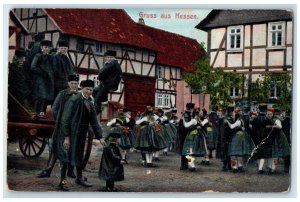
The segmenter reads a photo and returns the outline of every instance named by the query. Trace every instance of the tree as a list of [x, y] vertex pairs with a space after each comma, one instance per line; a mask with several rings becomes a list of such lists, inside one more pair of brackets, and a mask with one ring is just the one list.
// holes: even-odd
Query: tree
[[[241, 89], [243, 85], [242, 76], [228, 72], [224, 72], [222, 68], [212, 68], [209, 62], [209, 58], [206, 51], [199, 60], [195, 64], [196, 68], [197, 68], [195, 72], [189, 73], [183, 73], [183, 78], [191, 88], [193, 93], [210, 94], [211, 98], [211, 105], [217, 105], [223, 107], [227, 106], [233, 102], [229, 94], [231, 88], [237, 88]], [[203, 41], [200, 45], [201, 49], [205, 50]]]

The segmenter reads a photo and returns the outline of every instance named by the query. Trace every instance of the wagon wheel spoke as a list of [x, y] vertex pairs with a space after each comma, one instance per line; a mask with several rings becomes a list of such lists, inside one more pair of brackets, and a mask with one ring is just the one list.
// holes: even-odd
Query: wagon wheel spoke
[[37, 153], [35, 147], [33, 143], [35, 142], [33, 141], [31, 141], [30, 143], [30, 147], [31, 146], [34, 153], [35, 156]]
[[[24, 149], [25, 154], [27, 154], [28, 144], [26, 144]], [[24, 142], [26, 143], [26, 141]]]
[[34, 141], [32, 141], [32, 145], [34, 146], [34, 144], [36, 148], [37, 147], [39, 149], [41, 149], [41, 145], [38, 144]]
[[44, 141], [44, 139], [43, 138], [35, 137], [36, 141], [37, 139], [38, 141], [43, 143]]
[[26, 139], [22, 139], [22, 141], [20, 147], [22, 147], [22, 149], [27, 140], [27, 137]]

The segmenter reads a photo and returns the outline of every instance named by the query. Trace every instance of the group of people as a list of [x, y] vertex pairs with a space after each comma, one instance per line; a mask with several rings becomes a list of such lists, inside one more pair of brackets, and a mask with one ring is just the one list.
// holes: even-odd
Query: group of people
[[39, 118], [44, 118], [47, 106], [52, 104], [57, 94], [68, 87], [68, 76], [74, 73], [74, 68], [67, 55], [69, 43], [62, 40], [58, 41], [58, 45], [57, 52], [51, 52], [52, 42], [48, 40], [39, 40], [27, 51], [20, 49], [15, 51], [15, 55], [13, 60], [9, 67], [9, 92], [23, 105], [29, 110], [33, 108], [33, 110]]
[[[290, 122], [287, 115], [284, 121], [275, 116], [274, 109], [267, 109], [266, 105], [259, 105], [259, 112], [251, 113], [249, 108], [240, 109], [233, 106], [228, 106], [225, 114], [214, 105], [210, 113], [203, 107], [195, 107], [195, 103], [187, 103], [181, 118], [177, 116], [177, 109], [163, 109], [155, 107], [153, 103], [147, 103], [144, 112], [133, 118], [129, 109], [124, 107], [119, 109], [116, 117], [107, 122], [108, 132], [104, 135], [96, 115], [101, 111], [101, 103], [107, 101], [108, 92], [117, 90], [121, 79], [121, 68], [116, 59], [116, 51], [109, 50], [104, 54], [105, 58], [104, 66], [100, 69], [98, 77], [100, 85], [95, 87], [94, 80], [82, 80], [79, 85], [79, 77], [75, 73], [74, 68], [67, 55], [68, 45], [67, 41], [59, 41], [57, 53], [50, 53], [51, 41], [41, 40], [33, 44], [30, 51], [16, 50], [14, 60], [9, 66], [9, 92], [22, 104], [27, 107], [33, 99], [35, 113], [39, 118], [44, 118], [47, 105], [51, 105], [53, 116], [56, 122], [50, 145], [50, 153], [46, 168], [41, 171], [37, 176], [42, 178], [50, 176], [56, 161], [60, 160], [61, 170], [61, 178], [59, 184], [59, 188], [64, 191], [69, 190], [67, 177], [74, 178], [76, 183], [85, 187], [93, 186], [83, 176], [83, 163], [85, 143], [88, 130], [92, 130], [96, 137], [104, 147], [99, 168], [99, 178], [106, 180], [106, 191], [115, 191], [114, 182], [124, 179], [124, 170], [123, 165], [128, 163], [127, 159], [128, 151], [132, 148], [141, 152], [142, 165], [146, 167], [153, 167], [153, 161], [158, 161], [160, 152], [166, 155], [170, 151], [176, 151], [181, 157], [181, 170], [188, 170], [192, 172], [196, 170], [195, 159], [198, 157], [202, 158], [201, 164], [209, 166], [213, 150], [216, 150], [216, 157], [222, 159], [224, 171], [230, 170], [234, 173], [245, 171], [246, 164], [250, 161], [257, 160], [258, 174], [265, 173], [264, 163], [268, 162], [267, 174], [273, 174], [276, 169], [276, 159], [283, 158], [285, 163], [285, 171], [289, 173], [290, 159]], [[73, 169], [76, 168], [76, 175]]]
[[[57, 48], [52, 48], [52, 42], [48, 40], [44, 40], [44, 35], [40, 33], [36, 35], [35, 40], [30, 46], [28, 50], [20, 49], [16, 50], [13, 60], [9, 65], [9, 92], [27, 109], [34, 112], [38, 118], [45, 118], [47, 106], [52, 104], [59, 92], [67, 88], [68, 88], [68, 76], [76, 73], [68, 54], [69, 43], [65, 40], [59, 40], [57, 43]], [[100, 85], [96, 87], [93, 93], [94, 100], [97, 113], [101, 112], [101, 103], [107, 101], [107, 96], [110, 91], [117, 91], [121, 78], [122, 70], [116, 58], [116, 51], [108, 50], [104, 55], [105, 59], [104, 66], [99, 70], [98, 78]]]

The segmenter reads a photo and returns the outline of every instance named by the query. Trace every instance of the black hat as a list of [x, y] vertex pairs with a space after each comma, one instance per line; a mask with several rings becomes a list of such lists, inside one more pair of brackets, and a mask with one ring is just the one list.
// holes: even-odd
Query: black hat
[[175, 108], [173, 108], [172, 111], [173, 113], [177, 113], [177, 109]]
[[45, 38], [45, 34], [43, 33], [38, 33], [34, 35], [34, 41], [40, 41], [44, 39]]
[[164, 112], [160, 107], [158, 110], [159, 113], [164, 113]]
[[104, 56], [114, 56], [115, 58], [116, 54], [116, 51], [111, 50], [107, 50], [104, 54]]
[[116, 138], [120, 138], [121, 134], [119, 133], [111, 132], [113, 133], [109, 133], [108, 137]]
[[259, 107], [259, 111], [262, 112], [266, 112], [267, 110], [267, 105], [265, 104], [260, 104]]
[[249, 112], [250, 111], [250, 107], [248, 106], [246, 107], [244, 107], [243, 110], [245, 112]]
[[94, 88], [94, 81], [90, 80], [84, 80], [82, 81], [81, 81], [80, 85], [82, 88], [86, 87], [90, 87]]
[[26, 55], [26, 51], [23, 49], [17, 49], [19, 50], [15, 50], [15, 56], [20, 57], [25, 57]]
[[227, 113], [233, 112], [234, 110], [234, 106], [228, 106], [227, 109]]
[[124, 114], [125, 113], [129, 111], [128, 108], [124, 107], [123, 110]]
[[58, 46], [61, 47], [68, 47], [69, 45], [69, 43], [67, 41], [61, 40], [59, 41], [58, 42]]
[[213, 106], [212, 109], [212, 111], [218, 111], [218, 106]]
[[68, 81], [79, 81], [79, 76], [75, 74], [72, 74], [68, 76]]
[[186, 108], [191, 109], [193, 109], [195, 105], [194, 103], [187, 103], [186, 106]]
[[48, 40], [42, 40], [40, 43], [41, 46], [47, 46], [51, 47], [52, 46], [52, 42]]

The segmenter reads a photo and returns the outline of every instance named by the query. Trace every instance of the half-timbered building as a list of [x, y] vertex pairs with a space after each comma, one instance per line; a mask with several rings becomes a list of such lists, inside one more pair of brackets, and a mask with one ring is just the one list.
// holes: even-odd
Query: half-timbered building
[[[265, 73], [279, 73], [284, 72], [291, 73], [292, 69], [293, 35], [293, 20], [292, 12], [288, 10], [270, 10], [254, 9], [244, 10], [212, 10], [195, 28], [208, 32], [208, 38], [207, 45], [210, 58], [210, 64], [213, 68], [220, 67], [225, 71], [244, 75], [246, 93], [249, 89], [247, 84], [251, 81], [254, 81], [261, 78]], [[241, 97], [241, 90], [237, 88], [232, 88], [230, 94], [233, 99]], [[276, 84], [273, 83], [271, 87], [271, 98], [277, 98]]]
[[[105, 120], [112, 117], [116, 108], [121, 105], [126, 106], [134, 112], [143, 111], [146, 104], [150, 102], [155, 103], [156, 106], [164, 108], [177, 107], [179, 112], [183, 111], [185, 103], [193, 101], [202, 105], [208, 106], [208, 101], [203, 102], [203, 96], [197, 95], [192, 95], [190, 90], [187, 86], [181, 79], [181, 75], [182, 71], [194, 71], [193, 63], [200, 57], [202, 53], [199, 43], [195, 40], [172, 33], [150, 27], [142, 23], [137, 23], [132, 20], [124, 10], [118, 9], [40, 9], [18, 8], [13, 10], [18, 18], [25, 28], [29, 30], [29, 33], [45, 33], [45, 39], [51, 40], [55, 48], [59, 39], [63, 39], [69, 41], [69, 56], [75, 68], [75, 71], [80, 74], [80, 79], [92, 79], [97, 83], [97, 75], [99, 71], [103, 66], [103, 55], [106, 50], [115, 50], [123, 72], [122, 79], [118, 90], [109, 94], [109, 101], [103, 104], [101, 118]], [[24, 36], [21, 40], [22, 47], [27, 48], [27, 46], [32, 39], [30, 36]]]

